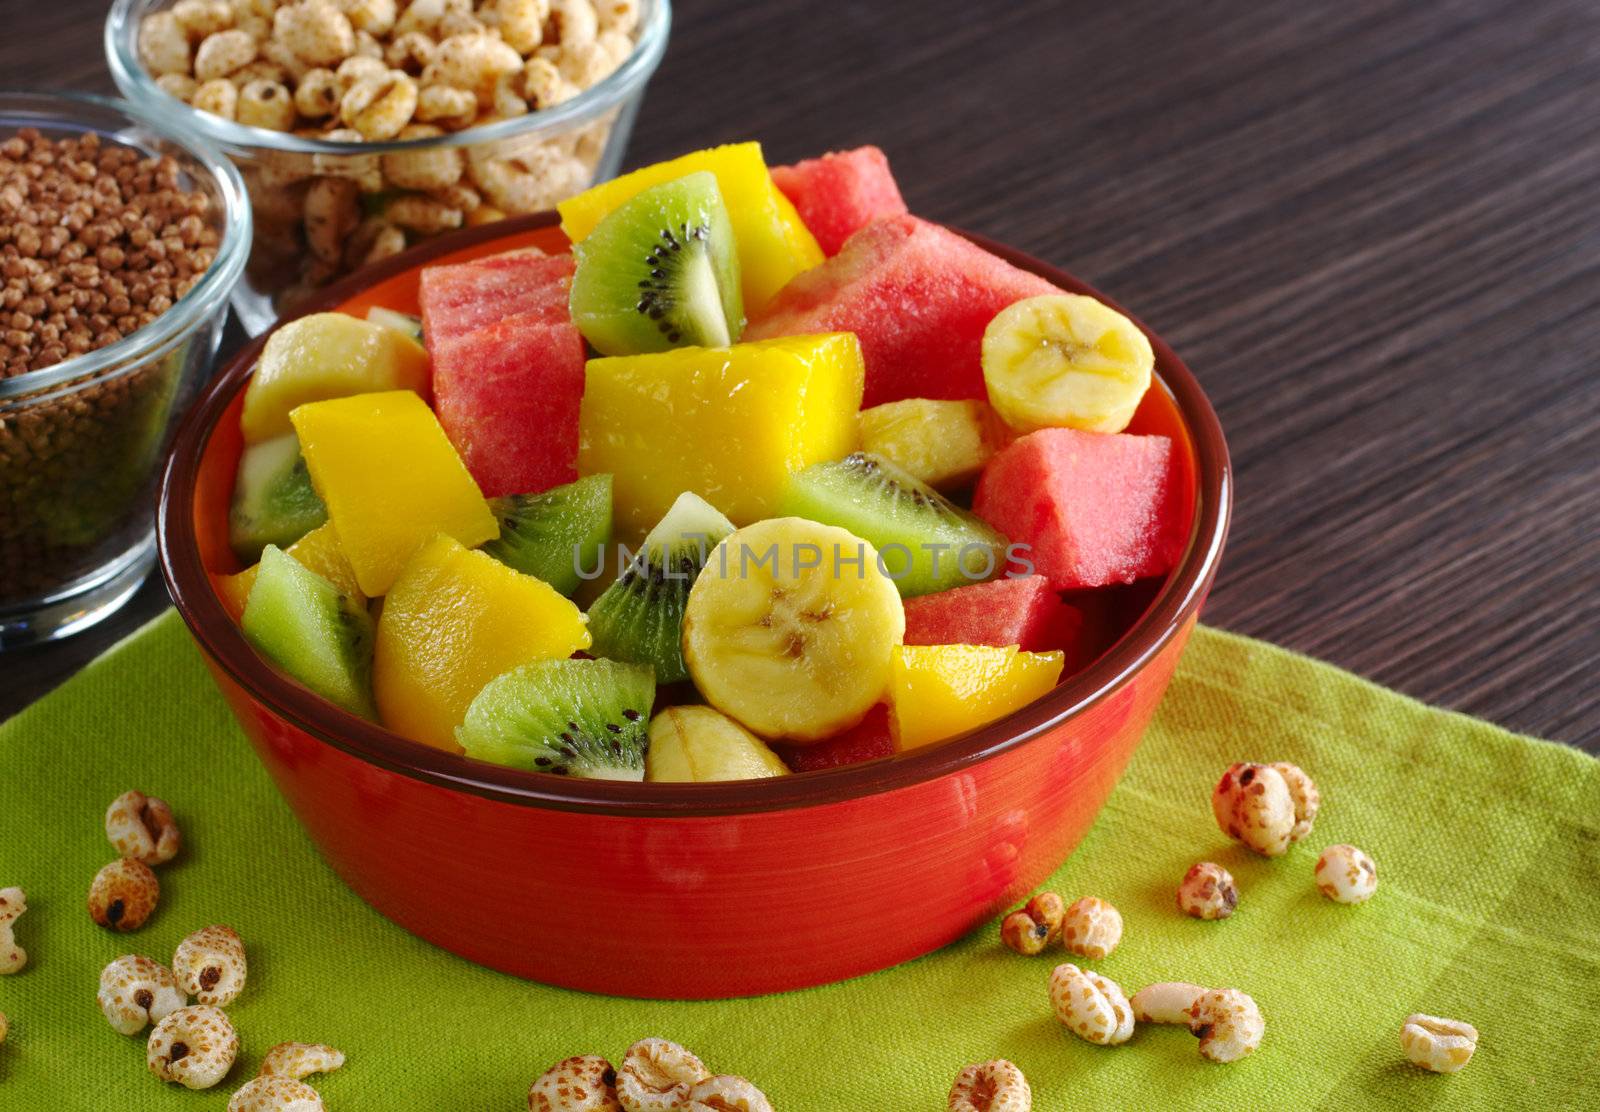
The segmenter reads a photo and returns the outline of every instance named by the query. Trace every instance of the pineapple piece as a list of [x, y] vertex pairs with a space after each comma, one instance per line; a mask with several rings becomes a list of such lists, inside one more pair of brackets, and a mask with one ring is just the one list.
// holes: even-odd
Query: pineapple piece
[[935, 646], [897, 646], [892, 652], [890, 686], [891, 730], [897, 750], [902, 751], [932, 744], [993, 722], [1031, 703], [1054, 688], [1064, 667], [1063, 652], [1027, 653], [1014, 646], [939, 645]]
[[382, 721], [392, 730], [436, 748], [460, 752], [455, 734], [474, 698], [488, 681], [515, 667], [540, 659], [563, 659], [591, 645], [585, 617], [574, 604], [541, 580], [519, 573], [482, 552], [468, 550], [448, 536], [439, 535], [422, 547], [406, 564], [386, 598], [378, 621], [373, 666], [373, 691]]
[[713, 172], [730, 215], [739, 252], [744, 306], [748, 314], [760, 309], [797, 274], [820, 264], [825, 256], [793, 206], [774, 186], [758, 142], [746, 142], [703, 150], [643, 168], [601, 184], [558, 204], [563, 230], [574, 243], [582, 241], [607, 214], [644, 189], [700, 171]]
[[650, 722], [645, 779], [650, 782], [706, 782], [763, 778], [788, 774], [788, 767], [767, 745], [730, 718], [707, 706], [687, 705], [665, 708]]
[[741, 526], [771, 515], [779, 503], [788, 475], [818, 461], [837, 459], [853, 450], [864, 375], [859, 345], [850, 332], [784, 338], [723, 348], [684, 348], [644, 355], [589, 360], [580, 420], [579, 473], [612, 473], [616, 522], [623, 539], [637, 538], [665, 514], [682, 491], [693, 491]]
[[859, 429], [862, 449], [889, 460], [926, 484], [943, 489], [961, 488], [974, 481], [992, 456], [1010, 439], [997, 415], [989, 405], [979, 400], [937, 400], [914, 398], [882, 404], [860, 412]]
[[397, 330], [341, 313], [308, 314], [276, 330], [263, 348], [245, 395], [239, 423], [247, 445], [290, 433], [290, 411], [305, 403], [371, 392], [409, 390], [426, 395], [430, 378], [428, 354], [417, 340]]
[[314, 487], [328, 509], [329, 516], [363, 592], [372, 598], [386, 594], [404, 564], [421, 545], [441, 532], [472, 548], [500, 535], [498, 524], [485, 499], [430, 409], [417, 394], [409, 391], [391, 391], [316, 402], [298, 407], [290, 414]]
[[[367, 598], [361, 590], [353, 569], [344, 554], [338, 536], [331, 523], [327, 523], [308, 533], [283, 551], [297, 562], [331, 582], [338, 591], [349, 597], [359, 606], [366, 606]], [[242, 614], [250, 592], [261, 566], [256, 564], [237, 574], [217, 577], [217, 590], [225, 607], [236, 621]]]

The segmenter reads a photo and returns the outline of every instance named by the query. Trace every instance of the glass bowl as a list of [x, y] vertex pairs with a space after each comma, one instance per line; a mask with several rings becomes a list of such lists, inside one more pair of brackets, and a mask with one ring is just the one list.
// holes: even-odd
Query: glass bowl
[[[238, 413], [264, 337], [237, 355], [212, 383], [178, 434], [164, 480], [159, 528], [163, 573], [176, 605], [249, 743], [329, 864], [360, 897], [397, 924], [468, 960], [545, 983], [634, 998], [721, 998], [803, 988], [881, 969], [945, 946], [1013, 904], [1055, 870], [1085, 835], [1112, 790], [1165, 690], [1218, 568], [1233, 499], [1227, 447], [1215, 414], [1196, 379], [1166, 344], [1150, 333], [1158, 374], [1129, 431], [1169, 436], [1186, 468], [1195, 508], [1191, 535], [1178, 567], [1119, 609], [1120, 640], [1088, 667], [1015, 714], [946, 742], [862, 764], [751, 781], [712, 783], [631, 783], [552, 776], [485, 763], [409, 740], [320, 699], [267, 663], [246, 641], [219, 594], [215, 578], [239, 570], [227, 540], [226, 512], [242, 447]], [[442, 236], [323, 291], [309, 307], [363, 315], [372, 306], [415, 312], [418, 268], [532, 245], [554, 253], [568, 245], [550, 213]], [[1095, 292], [1059, 269], [988, 240], [970, 237], [987, 249], [1071, 292]], [[626, 929], [594, 930], [621, 915]]]
[[199, 282], [157, 319], [110, 345], [43, 369], [0, 379], [0, 648], [63, 637], [108, 615], [131, 596], [154, 562], [153, 491], [158, 467], [176, 420], [199, 387], [216, 353], [231, 291], [242, 274], [252, 238], [245, 186], [237, 169], [210, 146], [172, 137], [162, 121], [135, 106], [94, 96], [0, 92], [0, 135], [29, 126], [54, 139], [92, 132], [150, 155], [171, 155], [181, 168], [186, 186], [206, 192], [219, 241], [215, 260]]
[[483, 197], [480, 209], [458, 208], [459, 219], [430, 208], [428, 218], [442, 225], [405, 228], [407, 242], [503, 215], [540, 211], [617, 173], [645, 87], [664, 54], [671, 21], [670, 0], [643, 0], [633, 53], [609, 76], [557, 106], [431, 138], [384, 142], [339, 142], [246, 126], [194, 108], [161, 90], [139, 58], [136, 35], [143, 16], [170, 6], [171, 0], [114, 0], [107, 18], [103, 41], [111, 74], [122, 95], [174, 131], [200, 135], [234, 159], [247, 181], [255, 222], [255, 245], [243, 280], [234, 292], [234, 308], [247, 331], [256, 335], [327, 283], [376, 259], [370, 249], [382, 221], [363, 219], [387, 208], [397, 196], [427, 196], [398, 188], [389, 179], [398, 159], [445, 151], [461, 153], [462, 179]]

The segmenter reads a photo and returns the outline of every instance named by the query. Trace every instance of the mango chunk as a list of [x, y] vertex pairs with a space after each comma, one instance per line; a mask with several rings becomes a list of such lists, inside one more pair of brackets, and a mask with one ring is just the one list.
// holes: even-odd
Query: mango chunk
[[728, 209], [738, 247], [744, 304], [748, 313], [762, 307], [797, 274], [820, 264], [825, 256], [793, 206], [773, 183], [758, 142], [746, 142], [707, 149], [653, 164], [594, 187], [557, 205], [564, 231], [575, 244], [585, 238], [606, 215], [644, 189], [700, 171], [712, 171]]
[[[367, 599], [356, 579], [354, 570], [345, 556], [337, 534], [331, 523], [326, 523], [306, 534], [283, 551], [302, 565], [331, 582], [338, 590], [359, 605], [366, 606]], [[217, 577], [216, 587], [225, 607], [237, 621], [240, 617], [261, 566], [256, 564], [237, 574]]]
[[382, 723], [398, 733], [437, 748], [459, 752], [455, 734], [474, 698], [489, 680], [520, 665], [540, 659], [563, 659], [591, 645], [583, 613], [548, 584], [507, 567], [483, 552], [469, 550], [442, 534], [427, 543], [407, 562], [385, 600], [377, 626], [373, 668], [373, 690]]
[[415, 392], [391, 391], [309, 403], [290, 414], [313, 484], [324, 504], [363, 593], [373, 598], [385, 594], [408, 559], [424, 543], [441, 532], [472, 548], [498, 536], [498, 525], [484, 497], [430, 409]]
[[897, 749], [902, 751], [932, 744], [993, 722], [1032, 702], [1053, 689], [1065, 665], [1062, 651], [1039, 653], [1020, 652], [1016, 646], [939, 645], [935, 646], [897, 646], [892, 652], [890, 686], [891, 732]]
[[695, 492], [740, 526], [773, 515], [790, 474], [816, 462], [840, 458], [854, 449], [864, 374], [859, 345], [852, 333], [833, 333], [784, 338], [723, 348], [685, 348], [645, 355], [589, 360], [580, 419], [579, 474], [612, 473], [616, 525], [623, 539], [635, 539], [665, 514], [682, 491]]
[[291, 432], [290, 412], [304, 403], [373, 392], [407, 390], [426, 395], [431, 377], [426, 350], [414, 338], [394, 329], [337, 312], [311, 314], [290, 322], [274, 332], [262, 350], [243, 401], [240, 423], [247, 445]]

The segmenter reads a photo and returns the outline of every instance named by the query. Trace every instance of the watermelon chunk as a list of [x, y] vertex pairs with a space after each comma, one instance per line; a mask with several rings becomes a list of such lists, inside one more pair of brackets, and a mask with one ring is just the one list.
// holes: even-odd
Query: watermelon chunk
[[1054, 427], [1022, 437], [993, 457], [979, 480], [973, 510], [1017, 544], [1028, 546], [1023, 554], [1057, 591], [1101, 586], [1166, 574], [1175, 566], [1188, 539], [1192, 515], [1173, 442], [1167, 437], [1093, 433]]
[[863, 762], [893, 755], [895, 751], [890, 731], [887, 705], [877, 704], [859, 724], [831, 738], [805, 745], [772, 743], [772, 747], [793, 772], [819, 771]]
[[905, 645], [967, 644], [1000, 647], [1014, 645], [1027, 652], [1066, 650], [1069, 666], [1077, 660], [1077, 642], [1083, 615], [1063, 602], [1045, 577], [1036, 575], [979, 583], [905, 600]]
[[585, 380], [586, 344], [571, 321], [550, 321], [538, 310], [509, 318], [452, 339], [429, 343], [434, 350], [433, 383], [437, 417], [486, 497], [539, 492], [576, 479], [579, 415]]
[[905, 214], [908, 210], [883, 152], [873, 145], [844, 152], [832, 152], [788, 166], [772, 167], [771, 177], [781, 192], [790, 200], [826, 255], [835, 256], [850, 235], [876, 218]]
[[427, 267], [420, 274], [419, 298], [425, 342], [437, 360], [438, 345], [512, 316], [529, 314], [549, 322], [569, 321], [568, 297], [575, 263], [571, 255], [548, 256], [536, 249], [526, 249], [461, 264]]
[[986, 391], [980, 362], [983, 331], [998, 311], [1022, 298], [1060, 292], [1046, 280], [1017, 268], [950, 231], [908, 215], [877, 219], [851, 236], [837, 255], [794, 279], [753, 318], [743, 337], [748, 340], [817, 332], [850, 331], [859, 337], [867, 371], [863, 408], [913, 397], [937, 399], [985, 398]]

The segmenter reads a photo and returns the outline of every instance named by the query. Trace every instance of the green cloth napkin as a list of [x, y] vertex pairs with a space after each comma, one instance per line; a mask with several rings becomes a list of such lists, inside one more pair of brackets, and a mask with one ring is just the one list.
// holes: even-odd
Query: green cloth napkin
[[[943, 1110], [950, 1080], [965, 1063], [1006, 1056], [1030, 1077], [1037, 1109], [1600, 1108], [1600, 761], [1421, 705], [1316, 662], [1227, 633], [1198, 629], [1154, 725], [1089, 837], [1048, 884], [1068, 898], [1095, 893], [1119, 906], [1127, 926], [1120, 948], [1095, 967], [1131, 992], [1147, 982], [1180, 979], [1247, 990], [1266, 1016], [1266, 1039], [1253, 1057], [1229, 1066], [1207, 1064], [1183, 1028], [1145, 1026], [1124, 1047], [1100, 1048], [1078, 1040], [1052, 1019], [1045, 983], [1063, 950], [1025, 959], [1002, 948], [992, 925], [938, 953], [889, 971], [822, 989], [750, 1000], [703, 1003], [638, 1002], [546, 988], [475, 967], [417, 940], [367, 909], [321, 861], [240, 736], [178, 619], [169, 612], [0, 729], [0, 883], [25, 886], [30, 906], [17, 935], [32, 957], [22, 974], [0, 978], [0, 1006], [13, 1026], [0, 1051], [0, 1108], [44, 1111], [220, 1108], [277, 1041], [327, 1041], [348, 1053], [345, 1070], [314, 1082], [331, 1111], [523, 1109], [528, 1083], [556, 1059], [581, 1052], [620, 1058], [634, 1039], [659, 1034], [694, 1048], [714, 1071], [745, 1074], [765, 1089], [780, 1112]], [[100, 967], [121, 952], [141, 952], [165, 963], [184, 934], [214, 921], [235, 925], [250, 949], [249, 987], [229, 1010], [244, 1049], [227, 1083], [206, 1094], [161, 1085], [144, 1070], [144, 1039], [114, 1034], [93, 1001]], [[163, 903], [142, 932], [116, 937], [93, 926], [83, 908], [89, 878], [112, 856], [101, 829], [105, 804], [131, 786], [169, 799], [185, 833], [185, 854], [161, 871]], [[1255, 858], [1220, 835], [1209, 813], [1209, 789], [1227, 763], [1237, 759], [1290, 759], [1314, 774], [1325, 800], [1312, 837], [1276, 862]], [[1406, 1065], [1397, 1040], [1402, 1019], [1415, 1010], [1468, 1020], [1482, 1032], [1477, 1055], [1463, 1074], [1436, 1077]], [[1366, 906], [1336, 906], [1316, 893], [1311, 868], [1322, 846], [1348, 840], [1378, 862], [1381, 887]], [[1241, 906], [1229, 921], [1200, 923], [1175, 911], [1174, 888], [1188, 866], [1201, 858], [1222, 862], [1240, 882]]]

